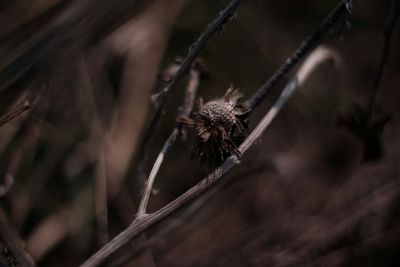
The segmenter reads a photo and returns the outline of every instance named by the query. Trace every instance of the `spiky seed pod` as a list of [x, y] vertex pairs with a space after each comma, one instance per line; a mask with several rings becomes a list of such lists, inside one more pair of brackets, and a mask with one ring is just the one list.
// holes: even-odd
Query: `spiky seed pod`
[[243, 134], [246, 127], [247, 129], [247, 116], [249, 111], [237, 103], [242, 96], [239, 91], [231, 86], [227, 91], [223, 98], [213, 100], [204, 104], [200, 101], [199, 106], [199, 110], [193, 121], [197, 134], [192, 151], [192, 158], [199, 158], [202, 164], [212, 167], [216, 166], [222, 163], [226, 158], [232, 154], [239, 154], [237, 147], [242, 141], [244, 136]]

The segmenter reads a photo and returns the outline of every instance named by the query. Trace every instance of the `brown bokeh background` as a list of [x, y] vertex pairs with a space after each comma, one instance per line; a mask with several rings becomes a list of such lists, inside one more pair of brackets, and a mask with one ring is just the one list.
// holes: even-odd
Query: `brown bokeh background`
[[[27, 0], [11, 1], [3, 0], [0, 5], [0, 113], [5, 114], [26, 100], [33, 104], [32, 108], [0, 128], [0, 171], [3, 187], [13, 184], [1, 198], [0, 223], [1, 266], [11, 266], [4, 251], [25, 248], [38, 266], [77, 266], [132, 222], [142, 192], [143, 178], [135, 172], [135, 156], [145, 127], [154, 108], [149, 99], [157, 84], [158, 74], [178, 56], [184, 56], [190, 46], [228, 1], [155, 0], [151, 1], [115, 0]], [[355, 1], [349, 29], [338, 34], [339, 27], [325, 38], [323, 44], [340, 54], [339, 64], [323, 64], [294, 95], [263, 136], [243, 157], [241, 163], [207, 194], [152, 228], [107, 260], [107, 266], [400, 266], [400, 185], [399, 170], [400, 150], [398, 112], [399, 92], [400, 26], [395, 27], [388, 59], [374, 111], [374, 119], [389, 113], [390, 119], [384, 126], [378, 138], [382, 151], [372, 158], [365, 158], [366, 144], [361, 137], [339, 123], [340, 118], [355, 116], [355, 105], [365, 107], [370, 97], [384, 39], [383, 32], [392, 1]], [[201, 82], [198, 94], [206, 100], [222, 96], [231, 83], [240, 88], [246, 98], [255, 92], [339, 1], [278, 1], [246, 0], [241, 4], [236, 15], [220, 33], [213, 36], [200, 55], [208, 66], [209, 78]], [[190, 160], [191, 133], [187, 140], [178, 140], [168, 155], [159, 173], [150, 201], [150, 212], [158, 209], [181, 194], [205, 176], [209, 170]], [[173, 128], [182, 100], [187, 76], [169, 98], [165, 114], [146, 150], [144, 169], [147, 175], [163, 143]], [[254, 127], [276, 98], [286, 81], [282, 81], [250, 117], [250, 128]]]

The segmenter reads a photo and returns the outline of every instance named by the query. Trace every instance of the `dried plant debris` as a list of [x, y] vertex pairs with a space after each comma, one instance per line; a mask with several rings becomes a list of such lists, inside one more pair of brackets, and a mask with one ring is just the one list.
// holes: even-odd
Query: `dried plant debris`
[[337, 124], [347, 129], [355, 136], [362, 141], [364, 148], [363, 157], [364, 161], [371, 161], [378, 160], [382, 155], [383, 151], [381, 141], [381, 135], [387, 123], [391, 119], [392, 115], [386, 112], [382, 112], [375, 114], [370, 118], [365, 110], [361, 106], [357, 105], [353, 105], [348, 111], [338, 116]]
[[198, 112], [194, 114], [194, 118], [183, 117], [178, 120], [183, 124], [195, 127], [196, 131], [196, 135], [192, 150], [192, 158], [199, 158], [202, 164], [210, 167], [214, 167], [219, 165], [228, 157], [233, 154], [239, 155], [238, 147], [244, 138], [244, 132], [248, 125], [247, 117], [250, 110], [243, 107], [239, 102], [242, 95], [239, 91], [231, 86], [222, 98], [214, 99], [204, 104], [201, 98], [198, 104]]

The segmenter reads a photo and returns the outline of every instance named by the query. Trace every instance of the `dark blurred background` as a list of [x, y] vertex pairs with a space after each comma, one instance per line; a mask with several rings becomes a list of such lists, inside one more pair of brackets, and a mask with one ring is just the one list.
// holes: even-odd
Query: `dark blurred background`
[[[25, 249], [38, 266], [77, 266], [132, 222], [142, 192], [143, 178], [135, 172], [135, 156], [146, 124], [155, 107], [149, 101], [161, 72], [178, 56], [184, 56], [190, 46], [228, 1], [135, 0], [1, 0], [0, 8], [0, 115], [9, 114], [27, 100], [33, 107], [0, 127], [0, 177], [1, 185], [0, 234], [1, 266], [29, 266], [29, 257], [25, 255], [25, 265], [16, 263], [11, 255]], [[324, 40], [323, 45], [337, 52], [340, 58], [339, 64], [324, 63], [294, 95], [263, 136], [243, 157], [242, 163], [226, 175], [225, 179], [203, 197], [166, 219], [108, 259], [106, 266], [400, 266], [400, 154], [399, 93], [400, 25], [395, 26], [388, 59], [374, 108], [373, 118], [376, 122], [372, 156], [367, 153], [370, 145], [363, 132], [354, 130], [360, 108], [366, 107], [371, 95], [384, 40], [383, 34], [392, 1], [355, 1], [349, 29], [342, 31], [337, 26]], [[198, 94], [206, 100], [222, 96], [231, 83], [240, 88], [245, 98], [251, 96], [286, 59], [339, 1], [246, 0], [240, 6], [236, 15], [219, 34], [214, 35], [200, 55], [208, 67], [208, 79], [201, 82]], [[186, 141], [179, 139], [167, 157], [158, 176], [150, 201], [150, 211], [156, 210], [186, 191], [210, 171], [195, 161], [190, 161], [191, 133]], [[145, 152], [144, 171], [148, 173], [163, 143], [173, 128], [183, 97], [187, 76], [169, 98], [165, 114]], [[285, 79], [250, 116], [250, 128], [254, 127], [279, 94]]]

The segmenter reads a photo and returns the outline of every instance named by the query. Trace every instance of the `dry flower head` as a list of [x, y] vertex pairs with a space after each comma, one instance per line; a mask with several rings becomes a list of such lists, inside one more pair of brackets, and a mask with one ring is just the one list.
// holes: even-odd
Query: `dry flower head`
[[214, 167], [222, 163], [228, 157], [233, 154], [239, 155], [238, 146], [242, 141], [244, 137], [244, 131], [247, 127], [247, 117], [249, 110], [245, 108], [238, 103], [242, 95], [239, 91], [231, 86], [222, 98], [212, 100], [204, 104], [201, 98], [198, 104], [198, 112], [195, 114], [194, 119], [186, 118], [182, 120], [184, 124], [194, 126], [196, 130], [196, 135], [192, 151], [192, 158], [199, 158], [201, 163], [210, 167]]

